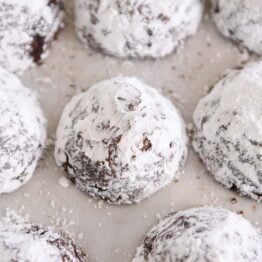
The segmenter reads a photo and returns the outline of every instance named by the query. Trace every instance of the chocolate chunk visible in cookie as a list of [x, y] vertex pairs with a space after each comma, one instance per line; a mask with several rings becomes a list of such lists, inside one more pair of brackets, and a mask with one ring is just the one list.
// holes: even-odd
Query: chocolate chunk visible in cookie
[[15, 190], [27, 182], [31, 177], [35, 169], [37, 163], [42, 153], [46, 137], [45, 119], [37, 101], [35, 94], [31, 91], [23, 86], [19, 80], [12, 74], [0, 68], [0, 193], [8, 193]]
[[232, 71], [217, 83], [209, 94], [200, 101], [194, 113], [194, 122], [195, 126], [194, 131], [193, 146], [212, 176], [218, 181], [227, 187], [238, 191], [242, 194], [251, 197], [256, 200], [262, 199], [262, 144], [261, 135], [262, 129], [261, 125], [262, 99], [262, 62], [254, 62], [248, 64], [242, 69]]
[[98, 83], [85, 92], [73, 97], [64, 110], [57, 131], [57, 138], [55, 150], [55, 156], [58, 165], [63, 167], [80, 189], [86, 192], [92, 197], [105, 199], [113, 203], [138, 203], [169, 183], [177, 176], [177, 172], [184, 162], [186, 157], [186, 145], [187, 141], [184, 123], [177, 109], [154, 89], [135, 78], [124, 78], [120, 77]]
[[211, 14], [219, 30], [224, 36], [228, 37], [233, 40], [239, 44], [248, 48], [249, 50], [261, 55], [262, 53], [262, 12], [262, 1], [258, 0], [211, 0], [212, 4], [211, 10]]
[[208, 262], [218, 261], [229, 262], [247, 262], [251, 261], [258, 262], [262, 261], [262, 236], [249, 222], [242, 217], [225, 209], [204, 207], [202, 208], [195, 208], [170, 214], [165, 218], [161, 220], [151, 229], [138, 249], [133, 262], [160, 262], [164, 261], [177, 262], [191, 262], [195, 261]]
[[76, 0], [75, 12], [76, 14], [76, 27], [77, 33], [82, 42], [101, 52], [111, 55], [122, 57], [154, 57], [152, 58], [162, 57], [170, 53], [178, 47], [185, 38], [195, 33], [202, 18], [203, 5], [201, 0], [139, 0], [114, 0], [110, 1], [88, 0]]
[[15, 224], [7, 223], [7, 224], [0, 222], [0, 246], [1, 262], [19, 261], [20, 262], [56, 262], [60, 261], [71, 262], [86, 262], [87, 260], [86, 254], [78, 247], [74, 243], [66, 234], [56, 232], [52, 227], [44, 227], [36, 225], [26, 224]]
[[29, 0], [0, 0], [0, 65], [12, 72], [21, 73], [34, 63], [39, 64], [47, 55], [48, 48], [49, 48], [56, 36], [62, 25], [63, 15], [63, 11], [62, 0], [39, 0], [35, 1]]

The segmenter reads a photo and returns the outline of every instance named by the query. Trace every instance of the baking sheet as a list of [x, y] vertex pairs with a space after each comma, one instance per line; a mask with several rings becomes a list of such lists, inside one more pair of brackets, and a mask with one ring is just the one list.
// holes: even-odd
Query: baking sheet
[[247, 218], [258, 226], [262, 221], [262, 205], [246, 198], [241, 197], [217, 184], [206, 172], [204, 168], [190, 147], [188, 159], [179, 181], [173, 183], [140, 204], [129, 206], [113, 206], [100, 201], [93, 200], [72, 185], [67, 188], [61, 187], [61, 178], [65, 173], [56, 166], [53, 156], [53, 145], [55, 131], [62, 111], [66, 103], [72, 96], [99, 81], [120, 75], [127, 76], [137, 76], [143, 79], [149, 84], [159, 89], [181, 110], [186, 121], [190, 125], [192, 118], [192, 114], [197, 103], [206, 91], [208, 86], [212, 85], [225, 71], [248, 59], [247, 53], [243, 52], [219, 35], [210, 19], [206, 15], [198, 33], [186, 41], [185, 45], [175, 53], [163, 59], [155, 61], [126, 61], [104, 56], [81, 46], [75, 35], [73, 25], [73, 1], [68, 0], [66, 4], [67, 8], [67, 24], [54, 45], [48, 58], [42, 66], [34, 68], [28, 71], [21, 77], [24, 84], [38, 92], [48, 123], [48, 148], [33, 177], [28, 183], [19, 190], [9, 195], [0, 195], [0, 209], [1, 215], [5, 215], [7, 209], [12, 210], [33, 222], [48, 225], [53, 225], [59, 229], [65, 229], [71, 233], [84, 251], [88, 253], [89, 261], [117, 262], [130, 261], [134, 254], [136, 249], [151, 226], [172, 210], [180, 210], [202, 205], [221, 206], [242, 213]]

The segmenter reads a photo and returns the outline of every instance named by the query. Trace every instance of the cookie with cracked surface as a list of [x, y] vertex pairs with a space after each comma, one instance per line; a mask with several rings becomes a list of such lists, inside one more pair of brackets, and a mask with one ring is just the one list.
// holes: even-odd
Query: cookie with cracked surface
[[61, 261], [70, 262], [86, 262], [87, 258], [83, 251], [78, 247], [74, 243], [66, 234], [57, 232], [52, 228], [29, 224], [5, 223], [0, 222], [0, 247], [1, 261], [4, 262], [16, 261], [23, 262], [63, 262]]
[[73, 97], [65, 108], [57, 130], [57, 139], [55, 149], [55, 156], [57, 164], [65, 169], [80, 189], [86, 192], [92, 197], [105, 199], [112, 203], [125, 204], [137, 203], [148, 197], [178, 177], [177, 172], [184, 162], [186, 157], [186, 145], [187, 141], [184, 123], [179, 113], [172, 103], [158, 93], [154, 88], [150, 87], [143, 82], [135, 78], [124, 78], [120, 77], [98, 83], [85, 92]]
[[193, 139], [193, 146], [212, 176], [218, 181], [228, 188], [237, 189], [242, 195], [246, 195], [256, 200], [261, 200], [262, 194], [262, 167], [261, 114], [262, 108], [261, 104], [262, 96], [262, 62], [253, 62], [248, 64], [239, 70], [233, 70], [215, 85], [211, 92], [200, 101], [194, 113], [193, 120], [195, 125]]
[[3, 69], [0, 68], [0, 193], [8, 193], [17, 189], [27, 182], [31, 177], [34, 171], [39, 158], [41, 156], [46, 137], [45, 125], [46, 121], [40, 108], [36, 97], [34, 93], [23, 86], [17, 77]]
[[149, 57], [153, 58], [162, 57], [172, 52], [189, 36], [195, 34], [202, 17], [203, 5], [201, 0], [138, 0], [115, 0], [111, 1], [87, 0], [76, 0], [75, 8], [76, 18], [76, 30], [79, 37], [82, 42], [103, 53], [120, 57], [129, 57], [142, 58]]
[[211, 3], [212, 3], [211, 14], [215, 22], [217, 27], [222, 34], [227, 37], [231, 39], [239, 44], [260, 55], [262, 55], [262, 15], [261, 17], [262, 9], [262, 2], [259, 0], [212, 0]]
[[55, 39], [62, 25], [63, 12], [62, 9], [62, 0], [7, 0], [0, 0], [0, 65], [10, 71], [16, 73], [21, 73], [33, 64], [39, 64], [47, 55], [48, 50], [50, 46]]
[[159, 262], [163, 261], [178, 262], [191, 262], [195, 261], [208, 262], [247, 262], [251, 261], [258, 262], [262, 261], [262, 236], [246, 219], [236, 214], [224, 209], [203, 207], [204, 208], [195, 208], [183, 211], [172, 213], [162, 220], [149, 231], [142, 244], [138, 249], [133, 262]]

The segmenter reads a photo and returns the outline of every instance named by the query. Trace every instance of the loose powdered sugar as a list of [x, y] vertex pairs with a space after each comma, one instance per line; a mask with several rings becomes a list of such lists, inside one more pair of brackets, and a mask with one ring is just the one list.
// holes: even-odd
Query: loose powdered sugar
[[195, 150], [199, 155], [212, 175], [220, 182], [229, 188], [237, 189], [241, 194], [249, 196], [257, 200], [261, 199], [262, 195], [262, 114], [262, 62], [253, 62], [248, 64], [241, 70], [235, 70], [230, 72], [227, 76], [217, 83], [211, 92], [205, 97], [199, 103], [194, 114], [194, 120], [195, 128], [193, 145]]
[[0, 193], [4, 193], [13, 191], [28, 181], [32, 175], [43, 148], [46, 137], [45, 124], [45, 120], [36, 98], [34, 94], [23, 86], [15, 76], [0, 68]]
[[0, 0], [0, 65], [12, 72], [20, 73], [29, 67], [34, 62], [38, 63], [47, 56], [47, 52], [48, 48], [55, 37], [62, 24], [63, 13], [61, 10], [61, 1], [47, 0], [39, 0], [35, 1], [29, 0]]
[[63, 176], [59, 178], [58, 181], [59, 185], [63, 188], [68, 188], [70, 185], [71, 183], [72, 182], [65, 177]]
[[55, 157], [58, 165], [64, 167], [79, 187], [94, 197], [108, 200], [115, 203], [136, 203], [149, 196], [172, 181], [185, 159], [186, 155], [186, 145], [187, 141], [184, 122], [175, 107], [154, 89], [135, 78], [125, 78], [121, 77], [101, 82], [93, 86], [87, 91], [76, 96], [69, 102], [64, 111], [57, 130], [57, 138], [55, 150]]
[[207, 262], [247, 262], [251, 261], [258, 262], [262, 261], [262, 237], [254, 227], [246, 220], [240, 216], [233, 213], [227, 210], [218, 208], [196, 208], [174, 213], [172, 213], [161, 221], [151, 229], [144, 240], [143, 244], [138, 248], [136, 256], [132, 262], [144, 262], [142, 261], [153, 262], [168, 261], [172, 262], [183, 261], [192, 262], [196, 261]]
[[249, 49], [259, 54], [262, 54], [262, 15], [262, 0], [212, 0], [212, 11], [211, 9], [212, 16], [218, 28], [222, 34], [245, 46]]
[[84, 43], [88, 43], [92, 47], [108, 54], [124, 57], [161, 57], [170, 53], [179, 46], [179, 45], [186, 37], [195, 33], [200, 22], [202, 15], [203, 8], [201, 0], [139, 0], [101, 0], [76, 0], [76, 24], [77, 34]]

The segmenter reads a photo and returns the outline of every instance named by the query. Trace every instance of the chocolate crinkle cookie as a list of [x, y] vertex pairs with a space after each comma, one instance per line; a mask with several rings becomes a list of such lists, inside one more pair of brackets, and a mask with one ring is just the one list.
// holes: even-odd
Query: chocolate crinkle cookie
[[262, 55], [262, 0], [211, 0], [212, 3], [211, 14], [219, 30], [224, 36], [228, 37], [233, 40], [239, 44], [260, 55]]
[[44, 227], [25, 223], [21, 224], [11, 223], [4, 223], [0, 222], [0, 250], [1, 262], [19, 261], [20, 262], [86, 262], [87, 258], [84, 252], [74, 244], [72, 240], [65, 234], [56, 232], [52, 227]]
[[177, 172], [185, 160], [187, 151], [186, 146], [187, 140], [184, 123], [179, 113], [172, 103], [159, 94], [155, 89], [135, 78], [124, 78], [120, 77], [98, 83], [92, 86], [89, 90], [74, 97], [65, 108], [57, 130], [57, 139], [55, 149], [55, 157], [58, 165], [63, 167], [79, 188], [95, 198], [101, 198], [113, 203], [123, 203], [128, 204], [140, 202], [171, 182], [174, 178], [178, 178]]
[[19, 80], [12, 74], [0, 68], [0, 193], [6, 193], [14, 191], [28, 181], [31, 177], [33, 173], [44, 146], [46, 135], [45, 124], [46, 122], [34, 93], [23, 86]]
[[172, 213], [163, 219], [149, 231], [142, 244], [138, 249], [133, 262], [160, 262], [164, 261], [175, 262], [249, 262], [262, 262], [262, 236], [247, 220], [240, 216], [227, 210], [219, 208], [215, 208], [203, 207]]
[[75, 10], [76, 14], [76, 27], [77, 33], [82, 42], [103, 53], [120, 57], [150, 57], [155, 58], [164, 56], [175, 50], [186, 37], [192, 35], [196, 32], [202, 16], [203, 9], [203, 5], [201, 0], [127, 0], [115, 0], [109, 1], [101, 0], [76, 0]]
[[195, 150], [199, 155], [205, 165], [215, 179], [227, 187], [239, 191], [242, 195], [246, 195], [256, 200], [261, 200], [262, 196], [262, 140], [261, 136], [262, 132], [261, 122], [262, 102], [262, 62], [253, 62], [248, 64], [243, 68], [239, 70], [233, 70], [217, 83], [209, 94], [200, 101], [194, 113], [193, 117], [195, 126], [193, 144]]
[[62, 25], [63, 12], [62, 9], [62, 0], [0, 0], [0, 65], [10, 71], [17, 73], [21, 73], [34, 63], [39, 64], [47, 55], [48, 49], [55, 38]]

